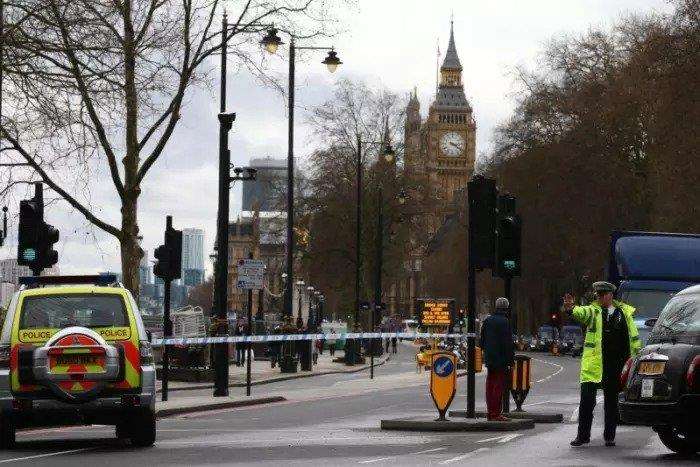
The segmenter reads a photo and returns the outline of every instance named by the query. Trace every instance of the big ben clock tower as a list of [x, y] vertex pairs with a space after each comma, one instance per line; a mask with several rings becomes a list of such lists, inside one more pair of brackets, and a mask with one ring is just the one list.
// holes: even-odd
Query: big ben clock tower
[[440, 72], [440, 78], [435, 100], [430, 107], [428, 117], [424, 125], [426, 142], [425, 153], [425, 170], [439, 197], [447, 204], [451, 202], [456, 191], [466, 186], [474, 171], [475, 153], [475, 134], [476, 126], [472, 113], [472, 108], [465, 95], [462, 78], [462, 68], [455, 45], [453, 26], [451, 22], [449, 45]]

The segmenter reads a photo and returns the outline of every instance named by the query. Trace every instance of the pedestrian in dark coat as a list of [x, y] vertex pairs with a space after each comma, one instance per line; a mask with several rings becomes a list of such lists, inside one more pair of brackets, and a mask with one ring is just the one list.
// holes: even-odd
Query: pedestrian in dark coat
[[507, 387], [508, 376], [513, 363], [514, 355], [514, 349], [510, 324], [508, 314], [510, 304], [506, 298], [501, 297], [496, 300], [494, 313], [488, 316], [484, 321], [481, 329], [480, 344], [483, 354], [483, 361], [488, 370], [486, 381], [486, 391], [487, 419], [493, 421], [507, 421], [508, 419], [501, 414], [503, 394]]

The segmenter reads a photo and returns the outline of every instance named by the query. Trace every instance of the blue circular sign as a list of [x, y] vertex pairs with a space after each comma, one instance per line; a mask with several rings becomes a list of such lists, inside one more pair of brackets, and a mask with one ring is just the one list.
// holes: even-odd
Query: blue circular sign
[[447, 377], [451, 375], [454, 370], [454, 365], [452, 361], [449, 357], [443, 356], [436, 359], [433, 364], [433, 372], [438, 376], [443, 377]]

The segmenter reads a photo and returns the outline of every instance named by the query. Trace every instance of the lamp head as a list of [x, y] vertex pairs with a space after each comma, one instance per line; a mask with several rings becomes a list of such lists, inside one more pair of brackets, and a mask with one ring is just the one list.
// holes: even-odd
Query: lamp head
[[275, 54], [278, 48], [283, 42], [277, 34], [277, 29], [273, 27], [268, 30], [266, 35], [260, 42], [265, 48], [267, 52], [271, 54]]
[[327, 57], [321, 62], [326, 65], [328, 69], [331, 73], [335, 72], [340, 64], [343, 64], [337, 56], [337, 54], [332, 48], [328, 53]]

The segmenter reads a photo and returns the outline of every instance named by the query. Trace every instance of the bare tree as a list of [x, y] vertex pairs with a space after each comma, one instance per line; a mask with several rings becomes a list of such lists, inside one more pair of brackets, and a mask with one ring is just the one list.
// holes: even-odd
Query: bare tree
[[[40, 180], [95, 226], [112, 235], [120, 242], [123, 279], [127, 287], [138, 295], [138, 265], [143, 253], [138, 244], [138, 200], [147, 176], [163, 152], [177, 125], [190, 88], [207, 83], [208, 57], [220, 50], [222, 38], [218, 17], [221, 11], [222, 0], [5, 0], [4, 71], [6, 84], [0, 134], [10, 145], [8, 154], [14, 161], [27, 163], [30, 169], [4, 174], [7, 185], [23, 181]], [[303, 38], [327, 33], [325, 26], [332, 21], [327, 3], [319, 0], [247, 0], [226, 2], [231, 20], [227, 34], [231, 54], [242, 64], [264, 77], [264, 72], [249, 45], [257, 44], [265, 24], [272, 23]], [[121, 207], [118, 223], [112, 223], [91, 205], [87, 194], [93, 174], [106, 166]]]
[[[383, 192], [384, 237], [383, 274], [384, 291], [388, 292], [393, 282], [406, 273], [405, 264], [413, 248], [411, 231], [422, 217], [414, 214], [425, 211], [422, 198], [418, 199], [414, 194], [430, 191], [424, 189], [427, 181], [416, 176], [403, 164], [405, 111], [407, 99], [385, 89], [372, 87], [364, 83], [346, 80], [338, 83], [332, 99], [313, 109], [309, 121], [318, 138], [329, 144], [311, 155], [312, 170], [309, 191], [305, 204], [311, 216], [310, 241], [307, 252], [305, 266], [312, 281], [324, 291], [329, 307], [337, 310], [343, 316], [352, 310], [357, 247], [355, 239], [358, 137], [362, 143], [362, 194], [361, 291], [362, 297], [371, 297], [376, 269], [377, 225], [380, 186]], [[390, 142], [396, 153], [395, 161], [388, 164], [381, 158], [382, 142]], [[401, 206], [397, 195], [403, 190], [411, 195], [410, 206]]]

